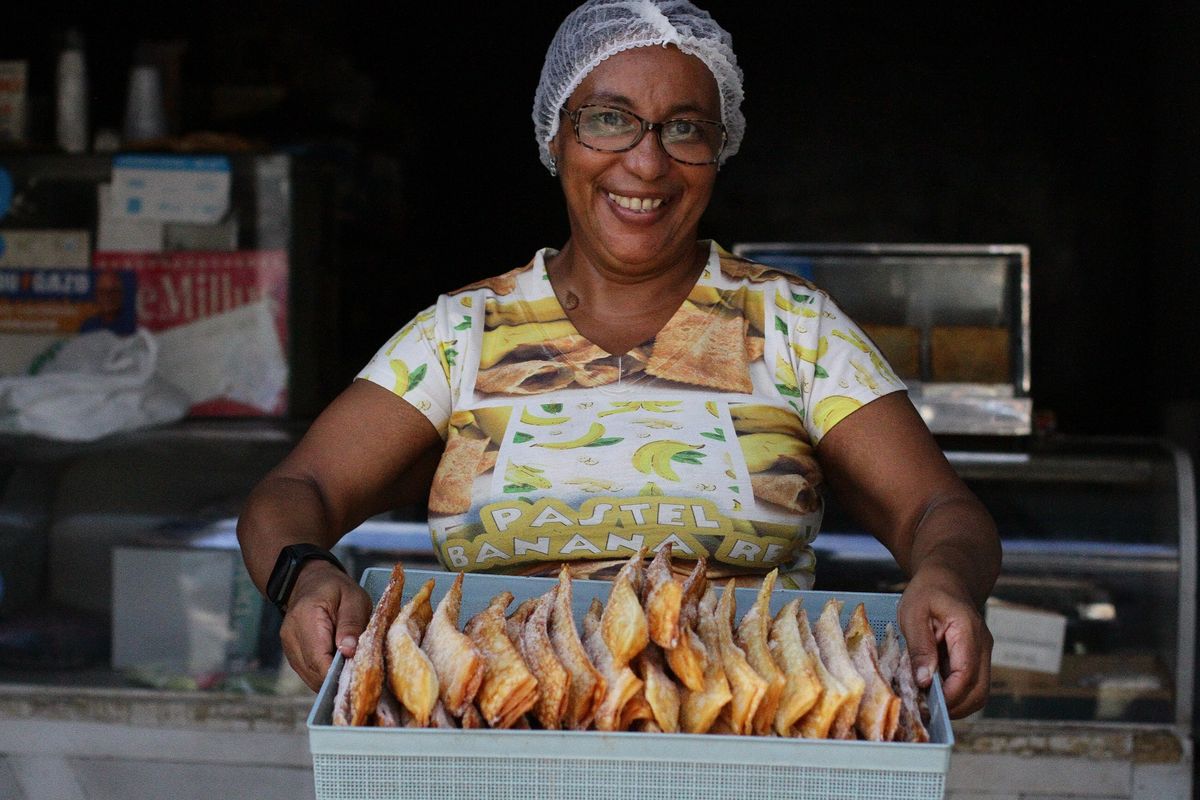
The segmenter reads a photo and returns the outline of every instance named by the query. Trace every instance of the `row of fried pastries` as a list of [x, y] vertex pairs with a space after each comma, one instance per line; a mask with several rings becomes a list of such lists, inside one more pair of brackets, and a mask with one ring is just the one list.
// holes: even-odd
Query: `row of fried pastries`
[[841, 601], [830, 600], [812, 627], [799, 599], [790, 601], [772, 618], [768, 608], [777, 573], [767, 575], [754, 605], [735, 626], [734, 582], [730, 580], [719, 597], [707, 581], [703, 558], [681, 582], [673, 575], [669, 544], [643, 569], [644, 553], [634, 556], [615, 577], [607, 604], [593, 598], [580, 635], [572, 611], [572, 584], [565, 564], [556, 585], [539, 598], [527, 600], [505, 617], [514, 595], [503, 591], [459, 630], [463, 577], [461, 573], [434, 611], [430, 599], [434, 583], [431, 579], [406, 603], [400, 604], [405, 571], [397, 564], [352, 657], [339, 676], [333, 724], [402, 727], [474, 727], [745, 734], [886, 741], [928, 741], [924, 701], [915, 684], [909, 657], [890, 624], [880, 649], [860, 603], [843, 632], [840, 622]]

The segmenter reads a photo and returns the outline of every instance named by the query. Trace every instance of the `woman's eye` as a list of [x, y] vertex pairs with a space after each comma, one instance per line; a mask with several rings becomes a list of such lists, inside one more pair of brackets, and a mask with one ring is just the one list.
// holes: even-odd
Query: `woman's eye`
[[668, 141], [679, 142], [693, 141], [701, 137], [701, 133], [698, 126], [690, 120], [672, 120], [665, 124], [663, 132], [664, 136]]
[[595, 132], [620, 132], [628, 130], [632, 124], [631, 120], [627, 115], [615, 110], [592, 111], [586, 118], [586, 125]]

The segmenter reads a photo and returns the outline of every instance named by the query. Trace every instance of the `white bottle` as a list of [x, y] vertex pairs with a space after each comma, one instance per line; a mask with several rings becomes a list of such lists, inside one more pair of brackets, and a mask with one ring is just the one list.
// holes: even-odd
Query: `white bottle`
[[88, 99], [87, 76], [82, 36], [77, 30], [70, 30], [67, 35], [64, 48], [59, 55], [57, 70], [56, 115], [56, 139], [59, 146], [68, 153], [82, 153], [88, 150]]

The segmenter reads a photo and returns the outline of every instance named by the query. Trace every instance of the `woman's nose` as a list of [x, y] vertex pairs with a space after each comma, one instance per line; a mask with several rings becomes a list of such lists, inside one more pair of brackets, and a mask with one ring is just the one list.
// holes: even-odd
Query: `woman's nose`
[[660, 177], [670, 169], [671, 158], [666, 153], [659, 138], [657, 129], [647, 131], [638, 144], [625, 153], [625, 162], [629, 170], [644, 180], [652, 180]]

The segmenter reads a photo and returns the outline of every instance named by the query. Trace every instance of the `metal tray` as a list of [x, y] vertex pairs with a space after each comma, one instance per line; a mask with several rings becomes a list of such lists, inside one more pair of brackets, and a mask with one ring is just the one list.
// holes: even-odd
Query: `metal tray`
[[[740, 800], [756, 798], [935, 800], [942, 798], [954, 738], [937, 678], [929, 694], [931, 743], [885, 743], [716, 735], [583, 732], [573, 731], [401, 729], [332, 727], [330, 718], [342, 657], [338, 655], [307, 718], [317, 800], [347, 800], [351, 798], [569, 798], [575, 800], [610, 798], [667, 798], [689, 800], [736, 797]], [[830, 596], [845, 601], [843, 624], [857, 603], [862, 602], [877, 634], [894, 618], [899, 595], [776, 590], [770, 603], [773, 613], [797, 595], [813, 619]], [[468, 620], [502, 590], [512, 591], [517, 602], [546, 593], [555, 579], [467, 574], [460, 621]], [[407, 600], [429, 578], [435, 579], [434, 604], [452, 584], [455, 573], [407, 570], [404, 595]], [[592, 597], [607, 598], [610, 582], [579, 580], [572, 582], [576, 618], [580, 621]], [[387, 569], [369, 568], [361, 583], [376, 600], [390, 576]], [[739, 617], [756, 599], [756, 589], [738, 589]]]

